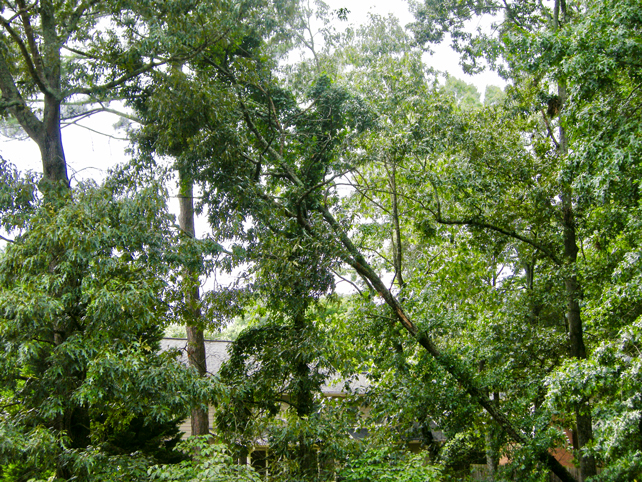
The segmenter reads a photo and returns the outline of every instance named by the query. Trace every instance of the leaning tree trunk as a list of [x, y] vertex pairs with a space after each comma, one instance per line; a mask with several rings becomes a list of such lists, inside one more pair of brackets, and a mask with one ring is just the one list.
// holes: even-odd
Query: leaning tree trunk
[[[363, 277], [367, 279], [384, 301], [392, 310], [397, 320], [412, 337], [428, 352], [443, 369], [453, 377], [468, 394], [475, 403], [479, 404], [512, 440], [520, 445], [529, 443], [529, 438], [523, 433], [502, 413], [477, 384], [473, 378], [460, 364], [456, 359], [440, 350], [435, 344], [427, 331], [420, 330], [405, 312], [401, 303], [389, 290], [345, 232], [326, 206], [318, 206], [317, 209], [329, 226], [333, 230], [344, 250], [342, 259]], [[563, 482], [576, 482], [575, 478], [560, 463], [555, 457], [546, 451], [541, 451], [538, 458]]]
[[[513, 441], [519, 444], [526, 444], [530, 441], [526, 434], [522, 433], [503, 413], [498, 410], [468, 372], [462, 368], [457, 360], [439, 350], [427, 331], [420, 330], [407, 315], [400, 301], [392, 294], [349, 237], [342, 226], [334, 217], [325, 204], [316, 204], [315, 209], [321, 216], [333, 235], [339, 249], [341, 259], [365, 279], [391, 309], [400, 324], [435, 360], [442, 368], [454, 378], [475, 402], [485, 409], [488, 413]], [[245, 122], [267, 152], [271, 154], [295, 186], [301, 189], [305, 186], [280, 153], [261, 134], [254, 124], [245, 105], [241, 101], [240, 105], [244, 112]], [[542, 450], [539, 454], [539, 459], [563, 482], [576, 482], [575, 478], [548, 451]], [[318, 236], [326, 242], [328, 238], [327, 232], [320, 235], [310, 223], [300, 215], [296, 220], [311, 235]]]
[[[201, 377], [205, 377], [207, 372], [206, 361], [206, 355], [203, 329], [201, 325], [201, 318], [198, 274], [191, 271], [185, 266], [183, 274], [183, 287], [186, 315], [186, 324], [188, 361], [189, 365], [195, 368]], [[180, 206], [179, 225], [184, 234], [191, 238], [195, 238], [193, 194], [193, 184], [191, 180], [179, 172], [179, 202]], [[205, 435], [209, 433], [208, 408], [194, 408], [191, 413], [191, 425], [192, 435]]]

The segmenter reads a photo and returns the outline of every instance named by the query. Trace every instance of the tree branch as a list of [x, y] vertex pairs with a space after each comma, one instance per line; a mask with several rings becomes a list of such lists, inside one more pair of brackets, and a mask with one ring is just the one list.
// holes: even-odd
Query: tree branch
[[552, 140], [555, 145], [558, 150], [559, 148], [559, 144], [555, 137], [554, 133], [546, 116], [546, 114], [543, 109], [541, 111], [548, 133], [549, 138]]
[[479, 228], [488, 229], [518, 240], [531, 246], [549, 257], [553, 262], [559, 266], [563, 264], [561, 260], [556, 256], [554, 252], [532, 239], [522, 235], [513, 230], [505, 228], [471, 218], [463, 220], [450, 220], [442, 218], [441, 209], [441, 205], [438, 193], [436, 187], [432, 181], [430, 181], [434, 191], [437, 204], [437, 211], [428, 210], [438, 223], [446, 225], [475, 226]]
[[16, 0], [20, 10], [20, 14], [22, 21], [29, 48], [33, 57], [34, 68], [40, 82], [44, 85], [46, 90], [42, 93], [50, 93], [52, 92], [48, 84], [44, 71], [44, 67], [42, 57], [39, 51], [31, 24], [29, 15], [24, 0]]
[[16, 241], [5, 237], [1, 235], [0, 236], [0, 240], [14, 244], [16, 243]]
[[2, 93], [2, 102], [16, 119], [29, 136], [40, 145], [42, 138], [43, 124], [26, 105], [20, 93], [15, 85], [11, 70], [6, 60], [4, 51], [0, 47], [0, 90]]
[[531, 239], [518, 233], [514, 230], [504, 228], [487, 223], [482, 221], [478, 221], [474, 219], [454, 220], [443, 219], [439, 214], [434, 218], [438, 223], [446, 225], [453, 225], [472, 226], [491, 230], [525, 243], [531, 246], [544, 254], [556, 264], [561, 267], [562, 263], [558, 257], [551, 250]]
[[149, 71], [159, 66], [164, 65], [175, 59], [162, 60], [164, 61], [154, 62], [155, 61], [150, 62], [144, 66], [129, 73], [123, 75], [119, 78], [105, 84], [99, 85], [89, 88], [72, 89], [64, 93], [64, 98], [77, 94], [82, 94], [92, 96], [107, 90], [120, 86], [129, 80]]
[[34, 64], [27, 47], [24, 43], [20, 36], [11, 26], [9, 22], [4, 17], [0, 16], [0, 23], [9, 34], [18, 47], [25, 62], [29, 74], [43, 94], [55, 95], [50, 90], [38, 73], [38, 70]]

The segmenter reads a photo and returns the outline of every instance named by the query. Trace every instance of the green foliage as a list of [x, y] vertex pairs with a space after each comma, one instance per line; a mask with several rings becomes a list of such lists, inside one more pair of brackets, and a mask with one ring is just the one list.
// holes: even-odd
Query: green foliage
[[[592, 417], [596, 437], [583, 448], [583, 454], [591, 453], [607, 468], [597, 479], [630, 480], [638, 476], [639, 417], [631, 389], [633, 383], [629, 369], [636, 370], [637, 356], [624, 348], [623, 337], [630, 337], [635, 347], [639, 312], [638, 280], [639, 184], [630, 180], [639, 178], [639, 116], [633, 113], [639, 94], [639, 29], [640, 5], [630, 1], [550, 2], [435, 2], [428, 0], [416, 7], [417, 22], [413, 27], [419, 41], [441, 41], [448, 32], [467, 69], [478, 70], [485, 61], [513, 81], [504, 102], [495, 104], [516, 128], [515, 135], [530, 136], [528, 143], [514, 138], [515, 148], [528, 147], [521, 155], [514, 151], [508, 157], [525, 161], [507, 167], [512, 173], [527, 173], [528, 178], [516, 177], [497, 192], [493, 188], [504, 183], [502, 168], [489, 175], [476, 169], [485, 153], [492, 152], [492, 144], [485, 143], [479, 152], [468, 150], [469, 140], [464, 141], [467, 161], [460, 165], [451, 150], [444, 162], [456, 165], [451, 183], [461, 193], [450, 198], [460, 215], [450, 214], [452, 221], [466, 219], [465, 225], [490, 230], [504, 225], [503, 235], [515, 237], [528, 222], [540, 246], [515, 247], [527, 276], [537, 272], [528, 297], [516, 296], [509, 310], [519, 309], [519, 302], [539, 317], [538, 336], [557, 325], [558, 333], [563, 329], [559, 299], [564, 294], [554, 289], [575, 277], [583, 293], [577, 316], [582, 318], [588, 358], [571, 351], [577, 359], [568, 360], [558, 341], [555, 354], [535, 350], [539, 359], [551, 361], [550, 372], [538, 375], [539, 383], [547, 379], [547, 392], [537, 394], [538, 406], [547, 396], [549, 409], [561, 425], [573, 426], [572, 418]], [[481, 30], [466, 33], [466, 21], [493, 16], [495, 34]], [[432, 183], [443, 213], [446, 195], [440, 194], [444, 173]], [[569, 231], [581, 256], [569, 263]], [[575, 216], [569, 226], [568, 214]]]
[[177, 448], [190, 458], [175, 465], [155, 465], [148, 468], [149, 481], [201, 482], [228, 482], [232, 481], [245, 482], [259, 482], [263, 479], [249, 466], [244, 464], [238, 464], [224, 444], [214, 443], [210, 435], [200, 437], [191, 437], [178, 444]]
[[444, 90], [455, 98], [455, 102], [463, 109], [472, 109], [481, 107], [480, 93], [477, 90], [473, 84], [469, 84], [462, 80], [454, 78], [453, 76], [447, 75]]
[[174, 353], [158, 353], [162, 329], [171, 317], [171, 287], [167, 281], [174, 255], [171, 249], [171, 219], [165, 210], [164, 191], [156, 184], [137, 191], [90, 186], [79, 188], [61, 206], [42, 205], [30, 219], [28, 229], [4, 250], [0, 263], [0, 341], [5, 355], [0, 363], [3, 443], [0, 452], [0, 465], [18, 467], [34, 478], [55, 471], [58, 477], [75, 477], [79, 480], [93, 480], [101, 470], [137, 470], [151, 460], [177, 460], [172, 450], [177, 438], [176, 425], [190, 405], [206, 399], [212, 391], [206, 382], [199, 383], [179, 364]]
[[[217, 323], [252, 310], [252, 320], [239, 335], [221, 377], [231, 388], [220, 392], [217, 422], [235, 457], [248, 451], [257, 439], [267, 440], [275, 461], [269, 473], [278, 480], [324, 480], [340, 475], [347, 480], [437, 480], [454, 474], [473, 457], [510, 455], [502, 476], [536, 481], [546, 476], [542, 455], [565, 444], [561, 429], [573, 428], [580, 415], [592, 415], [595, 436], [577, 455], [593, 454], [605, 468], [600, 480], [629, 480], [640, 476], [640, 245], [640, 6], [633, 0], [570, 2], [428, 0], [415, 6], [417, 41], [439, 41], [449, 34], [469, 72], [490, 64], [513, 82], [505, 91], [489, 86], [483, 104], [475, 88], [450, 76], [441, 89], [406, 32], [391, 18], [372, 17], [369, 24], [340, 36], [332, 29], [327, 5], [295, 11], [291, 2], [218, 5], [124, 3], [92, 6], [70, 39], [88, 49], [64, 60], [63, 98], [81, 92], [107, 100], [109, 79], [119, 79], [115, 95], [126, 96], [144, 123], [136, 134], [139, 167], [156, 167], [153, 156], [173, 156], [182, 177], [201, 187], [201, 208], [216, 229], [210, 240], [176, 242], [156, 184], [124, 190], [82, 188], [58, 205], [38, 205], [33, 176], [21, 176], [3, 161], [0, 194], [3, 229], [22, 229], [0, 262], [0, 341], [8, 355], [2, 361], [2, 465], [9, 476], [99, 478], [115, 467], [132, 479], [148, 476], [144, 467], [172, 455], [175, 421], [188, 407], [212, 397], [212, 384], [194, 382], [169, 354], [156, 354], [161, 331], [186, 311], [174, 289], [179, 265], [204, 276], [216, 267], [241, 273], [235, 286], [204, 298], [203, 312]], [[200, 440], [184, 446], [194, 460], [151, 468], [148, 475], [159, 480], [256, 479], [251, 470], [235, 466], [223, 447]], [[322, 386], [337, 373], [350, 382], [367, 378], [369, 387], [341, 402], [322, 398]], [[429, 340], [442, 354], [432, 357], [394, 321], [402, 309], [415, 323], [420, 338]], [[568, 350], [572, 307], [576, 305], [588, 356]], [[292, 44], [306, 45], [314, 58], [274, 72]], [[29, 99], [42, 89], [21, 62], [15, 71]], [[396, 449], [411, 441], [420, 442], [436, 466]], [[340, 274], [360, 293], [340, 300], [331, 297]], [[309, 28], [314, 14], [322, 21], [326, 46], [319, 49]], [[491, 31], [468, 31], [471, 19], [494, 15]], [[475, 400], [491, 400], [508, 423], [481, 410]], [[4, 59], [19, 60], [16, 44], [3, 50]], [[352, 435], [367, 427], [369, 439], [359, 444]], [[511, 442], [501, 428], [513, 427], [520, 443]], [[434, 440], [438, 430], [449, 440], [443, 445]], [[99, 18], [115, 19], [103, 30]], [[170, 62], [159, 71], [150, 62]]]
[[13, 164], [0, 157], [0, 227], [7, 232], [18, 231], [26, 227], [28, 221], [33, 214], [38, 204], [36, 184], [37, 176], [32, 173], [20, 173]]
[[417, 482], [426, 482], [443, 480], [443, 474], [439, 467], [434, 465], [426, 465], [425, 454], [413, 454], [403, 451], [394, 451], [389, 448], [374, 448], [366, 446], [361, 452], [351, 457], [346, 465], [339, 473], [340, 479], [349, 482], [390, 481]]
[[595, 350], [591, 359], [584, 361], [568, 362], [548, 378], [548, 402], [553, 409], [561, 411], [575, 400], [583, 400], [590, 398], [594, 403], [596, 438], [594, 445], [589, 448], [606, 467], [596, 480], [634, 480], [642, 475], [641, 453], [642, 435], [641, 415], [642, 409], [639, 393], [642, 360], [640, 356], [641, 324], [638, 320], [622, 330], [610, 340], [603, 341]]
[[492, 85], [488, 85], [485, 92], [484, 97], [484, 106], [494, 106], [499, 105], [506, 101], [506, 95], [504, 91], [500, 87]]

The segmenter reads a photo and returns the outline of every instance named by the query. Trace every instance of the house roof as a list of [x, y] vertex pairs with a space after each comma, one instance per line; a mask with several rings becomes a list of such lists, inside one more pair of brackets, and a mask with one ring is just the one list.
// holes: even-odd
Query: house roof
[[[222, 364], [229, 359], [228, 349], [233, 342], [225, 340], [205, 340], [206, 360], [207, 372], [211, 374], [216, 374], [220, 369]], [[336, 376], [332, 377], [323, 384], [322, 391], [326, 396], [333, 397], [344, 397], [349, 393], [346, 389], [346, 380]], [[181, 354], [181, 362], [187, 365], [187, 340], [183, 338], [163, 338], [161, 341], [161, 350], [178, 349]], [[363, 393], [369, 384], [365, 376], [361, 375], [348, 381], [349, 391], [354, 393], [359, 392]]]
[[[220, 370], [222, 363], [229, 359], [228, 348], [232, 342], [224, 340], [205, 340], [206, 360], [207, 371], [211, 374], [216, 374]], [[187, 356], [187, 339], [181, 338], [163, 338], [161, 341], [161, 350], [178, 349], [181, 353], [180, 361], [186, 365], [188, 361]]]

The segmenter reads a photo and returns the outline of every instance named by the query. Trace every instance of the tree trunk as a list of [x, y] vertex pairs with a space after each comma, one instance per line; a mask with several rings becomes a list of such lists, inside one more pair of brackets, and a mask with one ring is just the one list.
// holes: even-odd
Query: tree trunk
[[403, 268], [403, 254], [401, 238], [401, 231], [399, 217], [399, 208], [396, 178], [396, 165], [393, 159], [390, 170], [386, 165], [388, 176], [391, 197], [392, 219], [392, 240], [393, 262], [395, 273], [395, 278], [400, 289], [404, 288], [404, 281], [402, 272]]
[[70, 187], [65, 156], [61, 137], [60, 114], [60, 102], [55, 99], [51, 96], [45, 96], [45, 103], [44, 116], [41, 134], [36, 141], [40, 149], [43, 166], [43, 174], [44, 190], [50, 189], [51, 187], [69, 189]]
[[[565, 286], [567, 301], [567, 318], [569, 333], [570, 353], [573, 358], [580, 359], [586, 359], [586, 351], [583, 336], [583, 331], [580, 306], [579, 302], [582, 294], [581, 287], [576, 274], [577, 259], [578, 251], [571, 186], [567, 184], [563, 188], [562, 196], [564, 253], [566, 273]], [[591, 407], [587, 399], [576, 405], [575, 410], [578, 447], [580, 451], [593, 439]], [[596, 466], [594, 457], [580, 453], [580, 482], [584, 482], [587, 478], [596, 474]], [[568, 143], [565, 130], [560, 124], [559, 131], [559, 150], [563, 160], [568, 154]], [[567, 95], [565, 84], [558, 82], [558, 93], [562, 107], [565, 103]]]
[[[192, 272], [185, 266], [183, 276], [183, 290], [186, 309], [186, 326], [188, 361], [189, 365], [195, 368], [201, 377], [205, 377], [207, 373], [205, 347], [203, 329], [201, 325], [201, 314], [199, 304], [200, 299], [198, 273]], [[193, 194], [193, 184], [191, 180], [179, 172], [179, 203], [180, 207], [179, 218], [179, 225], [184, 234], [195, 239]], [[209, 434], [208, 408], [194, 408], [191, 413], [191, 425], [192, 435], [205, 435]]]
[[[457, 360], [439, 350], [426, 331], [420, 331], [407, 315], [398, 299], [392, 294], [343, 230], [341, 226], [325, 206], [319, 206], [317, 209], [334, 232], [344, 249], [343, 260], [362, 276], [368, 280], [385, 302], [392, 310], [397, 319], [406, 330], [435, 360], [445, 371], [453, 377], [468, 394], [472, 400], [486, 410], [491, 417], [512, 440], [519, 444], [526, 444], [529, 440], [504, 414], [500, 412], [466, 370], [462, 368]], [[576, 482], [573, 476], [549, 453], [544, 451], [539, 454], [540, 460], [563, 482]]]
[[[292, 395], [296, 404], [297, 416], [302, 419], [306, 418], [313, 414], [314, 410], [314, 402], [313, 395], [310, 384], [310, 369], [307, 358], [302, 353], [300, 358], [296, 363], [294, 377], [295, 386]], [[316, 455], [311, 442], [303, 432], [299, 437], [298, 444], [298, 452], [297, 456], [300, 470], [300, 475], [306, 479], [311, 478], [316, 471]], [[306, 312], [307, 302], [303, 301], [301, 306], [294, 318], [294, 329], [297, 337], [302, 338], [306, 327], [305, 310]]]

